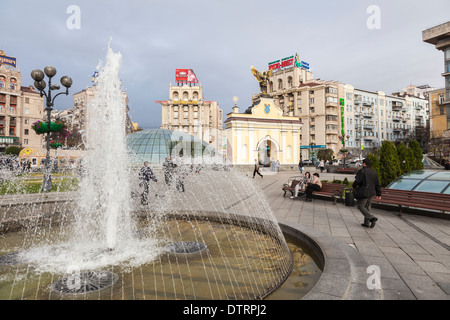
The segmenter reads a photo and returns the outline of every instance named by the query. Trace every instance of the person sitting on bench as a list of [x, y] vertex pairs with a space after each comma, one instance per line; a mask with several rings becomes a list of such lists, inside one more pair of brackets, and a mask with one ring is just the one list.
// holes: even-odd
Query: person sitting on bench
[[311, 181], [311, 177], [310, 172], [305, 172], [305, 174], [301, 179], [295, 186], [294, 190], [294, 194], [295, 195], [291, 196], [291, 199], [297, 198], [298, 197], [298, 193], [300, 192], [304, 193], [305, 191], [305, 187], [307, 184], [307, 183]]
[[306, 196], [306, 200], [307, 202], [311, 202], [312, 200], [312, 193], [315, 191], [320, 191], [322, 187], [322, 183], [321, 183], [319, 174], [314, 172], [312, 181], [308, 183], [305, 192]]

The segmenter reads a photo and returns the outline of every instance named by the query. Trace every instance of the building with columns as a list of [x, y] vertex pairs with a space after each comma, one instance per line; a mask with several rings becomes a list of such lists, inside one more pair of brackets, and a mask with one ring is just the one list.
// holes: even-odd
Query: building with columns
[[187, 133], [206, 142], [219, 152], [222, 148], [223, 126], [223, 113], [216, 101], [209, 101], [204, 99], [202, 84], [180, 83], [174, 86], [170, 85], [169, 90], [169, 99], [155, 102], [161, 104], [162, 112], [161, 129], [165, 129]]
[[225, 136], [227, 140], [227, 150], [228, 160], [237, 165], [245, 165], [254, 164], [255, 160], [258, 160], [260, 164], [267, 165], [272, 161], [279, 161], [281, 165], [297, 165], [299, 161], [299, 155], [298, 151], [300, 147], [299, 135], [301, 126], [301, 122], [299, 118], [291, 114], [285, 114], [274, 98], [261, 97], [256, 102], [243, 113], [239, 113], [239, 108], [235, 106], [232, 112], [228, 114], [225, 123]]

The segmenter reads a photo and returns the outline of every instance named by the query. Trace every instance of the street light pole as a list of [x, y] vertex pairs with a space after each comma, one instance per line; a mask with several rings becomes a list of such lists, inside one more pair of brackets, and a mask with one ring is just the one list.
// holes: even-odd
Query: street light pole
[[346, 158], [347, 152], [345, 145], [345, 141], [349, 139], [349, 137], [351, 136], [342, 134], [337, 137], [342, 141], [343, 146], [343, 150], [346, 150], [344, 153], [344, 169], [346, 166]]
[[[45, 192], [49, 192], [52, 188], [51, 176], [50, 153], [50, 134], [51, 112], [53, 108], [56, 97], [62, 94], [68, 95], [70, 86], [72, 85], [72, 79], [67, 76], [63, 76], [60, 80], [61, 84], [66, 88], [66, 92], [61, 92], [57, 94], [52, 98], [52, 90], [59, 90], [60, 86], [58, 84], [54, 85], [51, 84], [52, 79], [57, 73], [56, 69], [52, 66], [48, 66], [44, 68], [44, 72], [38, 69], [33, 70], [31, 73], [31, 77], [35, 80], [34, 84], [35, 88], [39, 91], [41, 97], [46, 96], [46, 106], [44, 110], [47, 111], [47, 129], [48, 127], [47, 136], [46, 147], [47, 151], [45, 164], [44, 169], [44, 174], [43, 183], [41, 191]], [[44, 80], [46, 74], [48, 78], [48, 92], [43, 91], [47, 86]]]

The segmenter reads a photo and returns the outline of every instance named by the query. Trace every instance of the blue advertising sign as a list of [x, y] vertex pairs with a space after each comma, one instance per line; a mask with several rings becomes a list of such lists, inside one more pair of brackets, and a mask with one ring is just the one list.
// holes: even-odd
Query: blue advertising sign
[[302, 61], [301, 62], [301, 66], [306, 69], [309, 70], [310, 66], [309, 67], [309, 63]]
[[300, 149], [311, 149], [324, 148], [325, 150], [326, 146], [327, 145], [314, 145], [312, 146], [309, 145], [305, 146], [300, 146]]
[[9, 57], [2, 55], [0, 55], [0, 65], [4, 64], [9, 65], [15, 68], [16, 68], [16, 58]]

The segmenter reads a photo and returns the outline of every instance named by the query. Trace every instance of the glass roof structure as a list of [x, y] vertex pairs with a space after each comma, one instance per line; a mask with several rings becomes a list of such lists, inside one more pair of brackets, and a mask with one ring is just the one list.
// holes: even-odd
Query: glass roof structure
[[415, 170], [417, 171], [412, 171], [405, 174], [395, 180], [386, 187], [392, 189], [407, 190], [412, 190], [417, 191], [450, 194], [450, 171], [440, 170]]
[[152, 164], [162, 164], [168, 156], [199, 156], [203, 155], [214, 156], [215, 152], [214, 148], [207, 143], [197, 138], [186, 133], [164, 129], [150, 129], [136, 132], [128, 135], [127, 138], [127, 146], [131, 155], [133, 156], [134, 161], [141, 162], [147, 161]]

